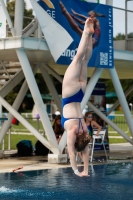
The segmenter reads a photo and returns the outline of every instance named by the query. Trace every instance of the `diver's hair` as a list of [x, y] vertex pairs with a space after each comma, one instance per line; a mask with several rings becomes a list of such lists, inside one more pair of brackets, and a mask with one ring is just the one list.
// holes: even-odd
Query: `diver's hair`
[[85, 133], [80, 134], [82, 135], [77, 134], [75, 143], [75, 147], [76, 151], [78, 151], [79, 152], [84, 150], [87, 145], [90, 141], [91, 137], [90, 139], [90, 135], [84, 132]]
[[92, 10], [93, 11], [89, 11], [95, 13], [95, 16], [102, 17], [106, 18], [107, 17], [103, 14], [97, 13], [96, 11]]
[[[89, 111], [85, 113], [85, 115], [84, 115], [84, 120], [86, 122], [86, 119], [88, 117], [88, 115], [92, 115], [93, 118], [93, 116], [92, 113]], [[94, 119], [92, 118], [92, 119]]]

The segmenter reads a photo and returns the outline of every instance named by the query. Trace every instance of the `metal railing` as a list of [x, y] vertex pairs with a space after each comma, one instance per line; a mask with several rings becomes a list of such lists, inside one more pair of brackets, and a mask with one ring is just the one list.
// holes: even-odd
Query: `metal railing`
[[[129, 133], [129, 128], [126, 120], [124, 114], [112, 114], [114, 115], [109, 115], [108, 118], [112, 120], [111, 121], [115, 123], [123, 132], [128, 133]], [[113, 133], [116, 134], [117, 133], [112, 127], [108, 125], [108, 131], [109, 133]]]

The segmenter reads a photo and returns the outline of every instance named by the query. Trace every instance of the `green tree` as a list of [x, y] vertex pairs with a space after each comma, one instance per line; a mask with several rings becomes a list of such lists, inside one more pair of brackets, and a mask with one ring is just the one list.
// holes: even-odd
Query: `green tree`
[[128, 38], [133, 38], [133, 32], [132, 32], [128, 34]]
[[[133, 85], [133, 80], [131, 79], [127, 79], [129, 80], [120, 80], [124, 93], [128, 90], [131, 85]], [[112, 80], [101, 80], [105, 82], [106, 87], [106, 91], [109, 92], [115, 92], [114, 86], [113, 85]], [[132, 92], [127, 96], [126, 100], [127, 99], [128, 104], [131, 103], [133, 103], [133, 92]], [[117, 97], [112, 97], [114, 98], [109, 98], [107, 99], [107, 103], [114, 104], [117, 99]]]
[[114, 39], [115, 40], [125, 40], [125, 35], [121, 33], [118, 33]]
[[[114, 40], [125, 40], [125, 34], [119, 33], [115, 36], [117, 37], [114, 37]], [[128, 34], [128, 38], [133, 38], [133, 32], [132, 32]]]
[[[14, 16], [13, 16], [15, 13], [15, 0], [13, 0], [7, 3], [7, 9], [9, 13], [11, 16], [10, 15], [13, 25], [14, 23]], [[34, 18], [33, 14], [33, 10], [31, 9], [27, 10], [26, 6], [27, 8], [26, 3], [24, 3], [24, 16], [27, 17]], [[23, 24], [23, 28], [24, 28], [33, 20], [31, 19], [30, 19], [24, 18]]]

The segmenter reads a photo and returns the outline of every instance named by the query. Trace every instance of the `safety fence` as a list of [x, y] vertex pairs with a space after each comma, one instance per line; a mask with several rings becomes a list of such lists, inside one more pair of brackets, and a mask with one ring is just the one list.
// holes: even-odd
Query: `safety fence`
[[[37, 130], [41, 133], [44, 133], [44, 129], [42, 125], [42, 123], [40, 119], [39, 115], [34, 114], [30, 113], [22, 113], [22, 116]], [[126, 120], [124, 114], [116, 114], [114, 113], [113, 115], [109, 115], [108, 118], [120, 128], [123, 132], [127, 133], [129, 132], [129, 128]], [[18, 133], [22, 132], [29, 133], [29, 129], [28, 131], [21, 123], [18, 123], [18, 125], [14, 124], [12, 124], [11, 128], [11, 132], [14, 133]], [[108, 130], [109, 134], [112, 134], [117, 133], [109, 124], [108, 126]], [[53, 123], [51, 119], [51, 125]], [[51, 118], [51, 116], [49, 116], [50, 120]]]
[[[120, 128], [123, 132], [128, 133], [129, 132], [129, 128], [126, 120], [124, 114], [114, 114], [107, 117]], [[117, 133], [109, 124], [108, 126], [108, 130], [109, 134], [113, 134]]]

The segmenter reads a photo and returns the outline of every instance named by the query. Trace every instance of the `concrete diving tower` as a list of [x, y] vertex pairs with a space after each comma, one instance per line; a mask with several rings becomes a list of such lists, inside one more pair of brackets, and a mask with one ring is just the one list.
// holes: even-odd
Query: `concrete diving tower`
[[[0, 141], [1, 143], [10, 126], [13, 116], [15, 116], [29, 131], [33, 133], [38, 140], [55, 154], [60, 155], [66, 145], [66, 131], [63, 135], [59, 144], [57, 143], [48, 115], [46, 111], [36, 82], [34, 76], [38, 69], [40, 70], [42, 75], [57, 106], [61, 113], [61, 101], [59, 97], [55, 87], [49, 75], [51, 74], [62, 83], [62, 78], [63, 77], [59, 76], [64, 74], [67, 66], [59, 65], [55, 63], [51, 54], [48, 47], [47, 42], [43, 39], [41, 30], [38, 22], [36, 22], [26, 31], [22, 30], [23, 24], [23, 18], [24, 0], [16, 0], [15, 13], [15, 24], [13, 28], [9, 14], [4, 4], [3, 0], [0, 0], [0, 2], [3, 8], [10, 28], [12, 33], [12, 37], [3, 39], [0, 40], [0, 62], [2, 73], [0, 71], [0, 78], [5, 81], [0, 82], [0, 102], [9, 112], [8, 119], [2, 127], [0, 135]], [[126, 119], [129, 127], [130, 132], [133, 137], [133, 120], [126, 100], [126, 96], [133, 90], [133, 86], [130, 87], [128, 91], [124, 94], [123, 90], [120, 83], [119, 79], [123, 78], [127, 79], [133, 77], [133, 48], [132, 51], [119, 50], [115, 49], [114, 53], [115, 63], [115, 67], [112, 69], [93, 68], [93, 67], [88, 68], [88, 76], [91, 77], [88, 83], [86, 92], [83, 100], [81, 105], [83, 109], [86, 104], [107, 123], [123, 137], [129, 142], [133, 145], [133, 140], [109, 119], [104, 115], [93, 105], [88, 101], [95, 86], [99, 78], [104, 78], [106, 79], [111, 78], [116, 92], [118, 97], [118, 100], [113, 106], [108, 113], [108, 114], [113, 110], [120, 104], [121, 104]], [[47, 136], [48, 140], [47, 140], [25, 119], [17, 112], [25, 96], [28, 89], [30, 89], [33, 98], [41, 119], [43, 127]], [[25, 77], [25, 81], [22, 86], [12, 106], [7, 103], [3, 98]], [[35, 37], [30, 37], [31, 33], [35, 33]], [[3, 72], [5, 75], [5, 79], [4, 79]]]

